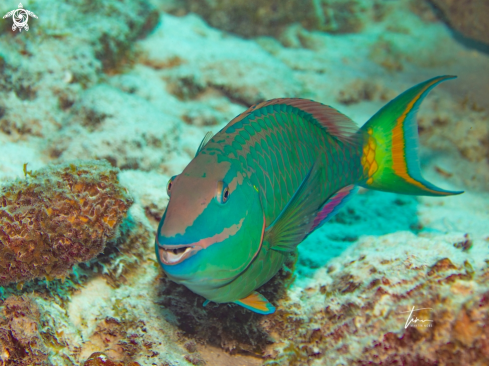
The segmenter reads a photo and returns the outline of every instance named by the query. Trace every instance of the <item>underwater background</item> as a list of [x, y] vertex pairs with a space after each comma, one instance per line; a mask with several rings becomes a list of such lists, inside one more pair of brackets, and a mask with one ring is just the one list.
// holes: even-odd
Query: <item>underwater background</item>
[[[28, 18], [29, 29], [12, 30], [12, 16], [0, 20], [0, 283], [0, 358], [3, 365], [205, 365], [226, 366], [275, 365], [489, 365], [489, 22], [489, 3], [484, 0], [463, 1], [447, 0], [143, 0], [67, 1], [24, 1], [21, 6], [36, 15]], [[465, 190], [463, 195], [440, 198], [406, 196], [362, 189], [332, 220], [308, 237], [277, 276], [259, 290], [278, 308], [274, 314], [263, 316], [234, 305], [212, 303], [202, 308], [203, 298], [168, 280], [155, 259], [154, 246], [155, 231], [168, 202], [166, 183], [189, 163], [207, 130], [215, 133], [254, 103], [278, 97], [303, 97], [333, 106], [361, 126], [387, 102], [415, 84], [438, 75], [458, 75], [432, 91], [419, 109], [420, 157], [424, 178], [448, 190]], [[21, 7], [15, 1], [0, 2], [1, 16]], [[409, 317], [412, 308], [423, 309]]]

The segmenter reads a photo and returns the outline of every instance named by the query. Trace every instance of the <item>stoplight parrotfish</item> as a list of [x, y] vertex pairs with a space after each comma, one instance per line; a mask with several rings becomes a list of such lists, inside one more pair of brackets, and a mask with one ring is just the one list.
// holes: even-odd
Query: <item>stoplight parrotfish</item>
[[210, 301], [221, 303], [233, 302], [260, 314], [271, 314], [276, 310], [265, 298], [255, 290], [271, 279], [281, 268], [288, 253], [293, 251], [308, 235], [326, 222], [343, 206], [356, 190], [357, 186], [383, 191], [413, 195], [446, 196], [463, 193], [441, 189], [422, 178], [419, 164], [416, 113], [422, 101], [433, 87], [454, 76], [440, 76], [424, 82], [406, 91], [383, 107], [360, 129], [347, 117], [331, 107], [306, 99], [274, 99], [254, 105], [231, 121], [213, 137], [206, 136], [199, 147], [195, 157], [180, 174], [171, 178], [167, 186], [170, 201], [159, 225], [156, 237], [156, 255], [162, 267], [170, 279], [187, 287]]

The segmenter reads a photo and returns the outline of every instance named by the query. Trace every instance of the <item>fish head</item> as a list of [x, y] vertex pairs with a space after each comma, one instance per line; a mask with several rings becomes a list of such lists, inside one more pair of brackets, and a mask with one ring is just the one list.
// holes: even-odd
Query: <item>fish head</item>
[[264, 215], [258, 191], [236, 161], [225, 159], [220, 155], [198, 154], [184, 170], [181, 174], [170, 180], [168, 187], [169, 203], [159, 225], [156, 237], [156, 254], [163, 269], [172, 280], [185, 285], [196, 293], [204, 294], [209, 290], [221, 287], [233, 280], [246, 269], [259, 252], [264, 230]]

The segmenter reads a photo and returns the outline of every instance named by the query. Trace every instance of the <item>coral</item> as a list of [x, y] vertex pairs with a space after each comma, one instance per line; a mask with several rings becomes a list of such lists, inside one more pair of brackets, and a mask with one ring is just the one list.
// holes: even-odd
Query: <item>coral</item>
[[123, 363], [121, 362], [114, 362], [109, 359], [106, 354], [99, 352], [95, 352], [90, 356], [84, 364], [83, 366], [140, 366], [140, 364], [136, 362]]
[[384, 39], [379, 39], [376, 43], [372, 45], [369, 57], [372, 61], [378, 64], [383, 67], [387, 70], [391, 72], [395, 71], [399, 72], [403, 70], [403, 59], [406, 59], [406, 55], [403, 54], [399, 46], [394, 42], [390, 40]]
[[426, 22], [439, 22], [439, 17], [436, 10], [434, 6], [429, 2], [431, 0], [409, 0], [408, 6], [410, 11], [415, 14], [421, 19]]
[[12, 282], [25, 281], [45, 276], [49, 278], [65, 276], [67, 272], [74, 264], [92, 259], [103, 250], [108, 240], [114, 239], [117, 235], [119, 226], [132, 202], [123, 188], [119, 186], [117, 178], [118, 170], [111, 167], [106, 161], [86, 161], [45, 168], [34, 173], [29, 171], [25, 180], [18, 180], [2, 188], [0, 199], [0, 272], [0, 284], [4, 285]]
[[189, 352], [191, 353], [195, 353], [197, 350], [197, 345], [195, 341], [191, 340], [184, 344], [184, 348]]
[[[489, 139], [489, 111], [479, 107], [475, 103], [471, 103], [465, 99], [451, 106], [452, 108], [448, 111], [449, 104], [452, 103], [445, 98], [439, 98], [431, 100], [432, 107], [430, 112], [424, 112], [420, 117], [421, 140], [427, 145], [436, 148], [440, 150], [449, 147], [456, 147], [463, 157], [469, 161], [475, 162], [486, 159], [489, 155], [489, 145], [487, 142]], [[450, 142], [452, 144], [443, 143], [443, 140]]]
[[[487, 239], [474, 241], [471, 250], [477, 252], [477, 256], [468, 254], [456, 244], [468, 238], [458, 235], [416, 237], [412, 234], [397, 233], [378, 238], [366, 238], [347, 250], [341, 258], [331, 261], [328, 267], [319, 271], [308, 287], [290, 295], [295, 301], [283, 300], [277, 310], [276, 316], [268, 318], [268, 330], [276, 332], [285, 343], [271, 346], [269, 365], [382, 365], [386, 364], [421, 365], [482, 365], [489, 363], [489, 333], [486, 325], [489, 318], [489, 293], [485, 284], [489, 276], [489, 268], [484, 259], [488, 256]], [[409, 315], [414, 306], [415, 311]]]
[[135, 218], [130, 210], [128, 216], [122, 223], [119, 230], [120, 234], [117, 238], [108, 242], [103, 252], [97, 256], [96, 260], [80, 264], [81, 269], [89, 269], [103, 275], [108, 284], [115, 288], [127, 283], [127, 278], [140, 264], [144, 260], [153, 252], [154, 244], [152, 239], [154, 235], [152, 231], [137, 218]]
[[195, 354], [191, 354], [193, 355], [185, 355], [184, 359], [193, 365], [198, 366], [205, 366], [206, 364], [205, 360], [200, 356]]
[[440, 9], [449, 25], [467, 37], [489, 44], [489, 24], [487, 21], [487, 15], [489, 12], [489, 3], [484, 0], [429, 0]]
[[3, 365], [8, 366], [12, 365], [21, 366], [48, 365], [48, 351], [40, 334], [40, 313], [38, 307], [34, 301], [27, 296], [10, 296], [3, 304], [3, 317], [0, 318], [0, 359]]

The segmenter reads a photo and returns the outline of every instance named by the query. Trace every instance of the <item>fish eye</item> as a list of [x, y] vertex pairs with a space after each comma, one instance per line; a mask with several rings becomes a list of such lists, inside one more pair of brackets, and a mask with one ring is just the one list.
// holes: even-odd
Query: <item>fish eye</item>
[[230, 195], [230, 192], [228, 187], [223, 181], [219, 181], [218, 184], [218, 186], [216, 194], [216, 198], [219, 203], [222, 204], [226, 203]]
[[169, 180], [167, 184], [167, 193], [170, 198], [171, 195], [171, 191], [173, 184], [173, 182], [176, 177], [177, 176], [172, 176]]

